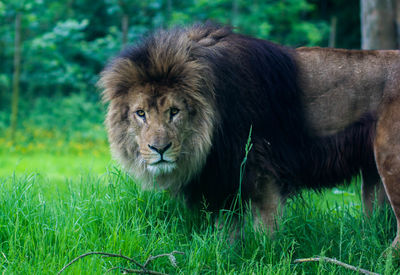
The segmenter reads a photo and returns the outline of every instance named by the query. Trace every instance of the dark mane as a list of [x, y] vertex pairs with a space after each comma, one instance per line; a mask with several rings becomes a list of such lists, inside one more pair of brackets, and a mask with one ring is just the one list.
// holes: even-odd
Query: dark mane
[[[252, 142], [263, 152], [259, 155], [255, 150], [250, 153], [250, 161], [258, 161], [266, 164], [266, 170], [275, 173], [283, 174], [289, 171], [300, 171], [302, 163], [298, 161], [302, 156], [297, 154], [299, 148], [304, 148], [308, 141], [307, 129], [301, 102], [302, 93], [297, 84], [297, 70], [292, 50], [269, 42], [229, 32], [231, 33], [219, 42], [223, 45], [214, 50], [219, 54], [205, 56], [215, 75], [215, 90], [217, 101], [217, 109], [220, 113], [221, 120], [219, 127], [215, 131], [212, 150], [201, 175], [187, 186], [185, 192], [189, 201], [197, 201], [205, 197], [211, 208], [219, 208], [223, 202], [229, 203], [229, 199], [236, 193], [239, 187], [239, 168], [244, 156], [244, 150], [250, 128], [253, 127]], [[246, 199], [255, 189], [254, 182], [245, 178], [242, 187], [242, 194]]]

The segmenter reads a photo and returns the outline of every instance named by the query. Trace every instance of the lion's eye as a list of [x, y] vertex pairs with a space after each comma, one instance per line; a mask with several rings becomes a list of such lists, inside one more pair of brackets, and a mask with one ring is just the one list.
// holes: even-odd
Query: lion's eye
[[176, 108], [171, 108], [170, 111], [170, 116], [172, 117], [178, 114], [180, 110]]
[[145, 112], [143, 110], [140, 110], [136, 111], [136, 113], [139, 117], [144, 118], [145, 116]]

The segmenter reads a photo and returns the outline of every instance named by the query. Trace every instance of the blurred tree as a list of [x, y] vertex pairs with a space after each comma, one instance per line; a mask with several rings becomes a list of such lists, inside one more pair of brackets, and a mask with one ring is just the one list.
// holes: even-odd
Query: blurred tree
[[11, 86], [10, 81], [10, 69], [11, 65], [9, 56], [12, 48], [8, 46], [10, 42], [11, 38], [11, 33], [9, 30], [9, 23], [10, 25], [9, 18], [5, 15], [7, 15], [7, 11], [5, 3], [1, 2], [0, 3], [0, 60], [3, 60], [0, 64], [0, 110], [5, 107], [9, 103], [10, 95], [9, 91]]
[[9, 14], [7, 15], [15, 18], [13, 32], [14, 36], [13, 55], [13, 71], [12, 76], [13, 82], [12, 88], [11, 107], [10, 126], [11, 132], [11, 141], [14, 142], [16, 129], [18, 121], [20, 90], [21, 59], [21, 54], [22, 20], [23, 14], [29, 12], [32, 8], [35, 3], [33, 1], [25, 0], [18, 0], [16, 1], [4, 1], [3, 3], [5, 12]]
[[17, 10], [15, 17], [15, 33], [14, 56], [14, 65], [13, 82], [12, 101], [11, 124], [11, 140], [14, 144], [15, 139], [15, 135], [17, 123], [18, 115], [19, 91], [19, 80], [20, 76], [21, 58], [21, 20], [22, 12]]
[[239, 17], [239, 0], [232, 0], [232, 4], [231, 19], [231, 25], [236, 26], [239, 22], [238, 23]]
[[336, 16], [332, 16], [331, 19], [330, 32], [328, 46], [332, 48], [336, 47], [336, 36], [337, 22], [337, 18]]
[[[332, 46], [341, 48], [358, 49], [361, 47], [360, 40], [361, 42], [360, 21], [360, 0], [311, 0], [309, 1], [317, 7], [309, 14], [310, 19], [319, 20], [326, 22], [330, 22], [329, 32], [330, 36], [324, 36], [322, 41], [320, 42], [320, 46]], [[336, 42], [332, 44], [328, 43], [333, 41]]]
[[121, 25], [122, 27], [122, 45], [124, 46], [127, 44], [128, 40], [129, 19], [129, 16], [127, 12], [126, 13], [126, 8], [124, 5], [123, 1], [119, 1], [121, 9], [123, 12]]
[[395, 13], [400, 9], [400, 0], [361, 0], [361, 18], [362, 40], [362, 49], [393, 49], [398, 48], [398, 33], [396, 29], [396, 24], [400, 15]]
[[136, 8], [135, 1], [123, 0], [115, 0], [110, 2], [110, 4], [112, 4], [116, 6], [120, 12], [121, 14], [121, 24], [122, 38], [121, 43], [122, 41], [122, 46], [125, 46], [128, 42], [129, 21], [129, 14], [130, 14], [132, 10]]

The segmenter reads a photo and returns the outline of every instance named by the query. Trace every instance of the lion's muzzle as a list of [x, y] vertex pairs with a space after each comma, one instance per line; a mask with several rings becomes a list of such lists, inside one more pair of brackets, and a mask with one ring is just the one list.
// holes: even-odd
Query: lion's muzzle
[[172, 171], [176, 166], [176, 157], [174, 153], [174, 150], [172, 142], [167, 143], [169, 144], [161, 144], [157, 143], [147, 144], [147, 150], [142, 150], [141, 154], [146, 161], [147, 165], [147, 170], [151, 172], [152, 174], [156, 175], [164, 173], [168, 173]]
[[171, 142], [166, 145], [152, 145], [148, 144], [148, 147], [152, 150], [160, 154], [161, 158], [163, 157], [164, 152], [165, 152], [171, 147], [172, 143]]

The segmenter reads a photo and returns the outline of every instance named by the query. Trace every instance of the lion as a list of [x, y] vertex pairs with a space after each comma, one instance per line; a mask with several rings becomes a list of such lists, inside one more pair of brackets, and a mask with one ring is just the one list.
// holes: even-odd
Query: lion
[[[280, 208], [288, 197], [305, 188], [317, 189], [328, 188], [347, 181], [362, 172], [362, 196], [367, 213], [372, 210], [375, 193], [381, 203], [387, 196], [396, 216], [399, 230], [392, 246], [397, 246], [399, 241], [400, 206], [400, 130], [400, 52], [395, 50], [354, 50], [332, 49], [314, 47], [293, 49], [234, 32], [231, 27], [209, 24], [199, 24], [194, 26], [156, 31], [135, 45], [126, 49], [110, 62], [103, 71], [99, 81], [104, 101], [109, 104], [105, 122], [112, 153], [125, 169], [145, 187], [168, 189], [174, 194], [183, 196], [190, 206], [205, 200], [210, 210], [229, 208], [240, 188], [242, 199], [251, 203], [256, 223], [272, 230]], [[252, 148], [248, 153], [245, 172], [239, 182], [240, 167], [244, 157], [250, 128]]]

